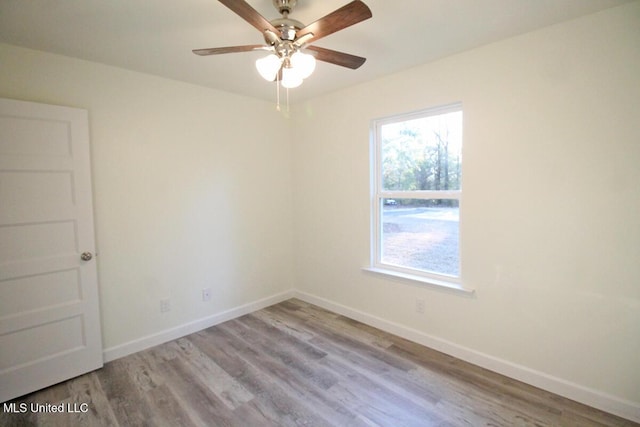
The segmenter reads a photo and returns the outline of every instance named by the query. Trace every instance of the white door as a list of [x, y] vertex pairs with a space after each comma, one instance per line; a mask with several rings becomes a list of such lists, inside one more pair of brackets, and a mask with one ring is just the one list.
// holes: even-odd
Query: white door
[[103, 363], [95, 255], [89, 149], [88, 115], [86, 110], [0, 99], [0, 403], [101, 367]]

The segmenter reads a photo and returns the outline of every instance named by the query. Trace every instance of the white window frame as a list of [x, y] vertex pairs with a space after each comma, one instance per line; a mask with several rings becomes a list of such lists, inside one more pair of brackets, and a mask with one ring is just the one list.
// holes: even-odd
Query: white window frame
[[[382, 146], [380, 138], [382, 126], [388, 124], [444, 114], [452, 112], [463, 112], [461, 102], [451, 104], [373, 120], [371, 127], [371, 251], [370, 266], [363, 269], [367, 271], [404, 280], [456, 290], [473, 294], [473, 290], [466, 288], [462, 285], [462, 271], [460, 267], [460, 276], [452, 276], [384, 263], [381, 259], [382, 255], [382, 212], [384, 199], [453, 199], [459, 202], [459, 212], [462, 213], [462, 185], [460, 190], [422, 191], [384, 191], [382, 184]], [[459, 251], [461, 246], [461, 236], [459, 231]], [[459, 252], [459, 262], [461, 263], [461, 257]]]

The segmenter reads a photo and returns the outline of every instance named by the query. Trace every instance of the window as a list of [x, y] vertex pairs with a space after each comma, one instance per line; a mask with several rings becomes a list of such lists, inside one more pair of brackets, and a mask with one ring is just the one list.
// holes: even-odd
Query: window
[[372, 270], [456, 288], [460, 281], [459, 219], [462, 194], [461, 176], [462, 166], [462, 104], [455, 104], [377, 120], [373, 122], [372, 179], [373, 186], [372, 215]]

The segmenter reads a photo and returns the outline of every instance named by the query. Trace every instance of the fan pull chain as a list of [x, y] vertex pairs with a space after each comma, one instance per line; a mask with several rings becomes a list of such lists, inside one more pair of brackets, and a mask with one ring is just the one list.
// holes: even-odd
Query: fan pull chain
[[276, 110], [280, 112], [281, 111], [280, 104], [280, 83], [279, 74], [280, 73], [276, 74], [276, 99], [277, 101], [276, 106]]

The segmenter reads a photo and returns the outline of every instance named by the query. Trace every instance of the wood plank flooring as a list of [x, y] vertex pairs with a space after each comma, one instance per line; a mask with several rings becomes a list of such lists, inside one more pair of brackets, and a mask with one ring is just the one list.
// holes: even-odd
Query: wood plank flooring
[[[285, 426], [577, 426], [639, 426], [634, 423], [518, 382], [301, 301], [293, 299], [174, 341], [105, 364], [104, 368], [13, 401], [15, 408], [26, 407], [27, 413], [0, 413], [0, 426], [238, 426], [242, 427]], [[63, 404], [64, 413], [32, 413], [30, 404]]]

